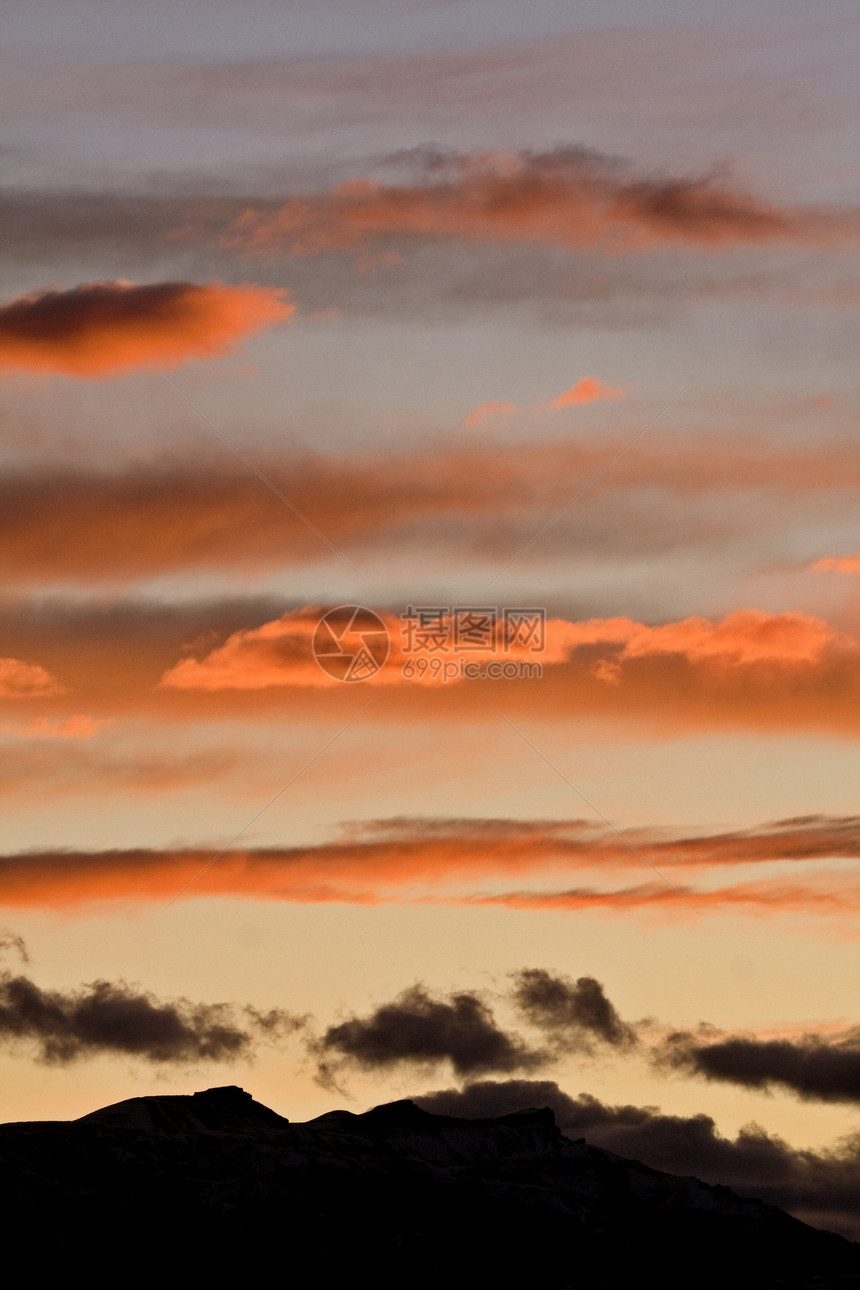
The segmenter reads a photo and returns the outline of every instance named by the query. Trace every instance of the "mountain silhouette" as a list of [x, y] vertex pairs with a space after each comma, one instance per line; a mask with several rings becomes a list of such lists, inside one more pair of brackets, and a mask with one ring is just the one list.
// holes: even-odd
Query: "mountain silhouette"
[[354, 1283], [388, 1287], [534, 1287], [551, 1290], [598, 1287], [860, 1287], [860, 1246], [808, 1226], [769, 1205], [740, 1197], [729, 1189], [667, 1174], [561, 1135], [550, 1109], [531, 1109], [492, 1119], [468, 1120], [431, 1114], [407, 1099], [359, 1114], [337, 1109], [307, 1123], [293, 1124], [233, 1086], [188, 1095], [135, 1097], [73, 1120], [0, 1125], [0, 1185], [8, 1261], [22, 1255], [41, 1274], [77, 1269], [99, 1280], [206, 1278], [221, 1281], [274, 1276], [296, 1287], [350, 1286]]

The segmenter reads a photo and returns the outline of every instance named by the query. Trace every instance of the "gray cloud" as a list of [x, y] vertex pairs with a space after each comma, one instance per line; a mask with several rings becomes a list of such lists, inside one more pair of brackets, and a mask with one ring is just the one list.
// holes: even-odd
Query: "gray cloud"
[[[35, 191], [6, 189], [0, 208], [0, 230], [10, 262], [29, 265], [62, 262], [67, 273], [69, 261], [87, 263], [96, 251], [101, 251], [103, 269], [128, 270], [130, 255], [136, 267], [142, 263], [184, 261], [188, 256], [188, 245], [169, 236], [199, 208], [193, 196], [179, 192], [139, 192], [123, 193], [80, 190], [49, 190]], [[221, 219], [238, 214], [242, 204], [215, 200]]]
[[782, 1088], [810, 1101], [860, 1103], [860, 1025], [830, 1034], [809, 1033], [796, 1038], [761, 1039], [753, 1035], [727, 1035], [704, 1026], [699, 1032], [676, 1032], [668, 1036], [656, 1052], [655, 1059], [659, 1065], [716, 1081], [731, 1083], [748, 1088]]
[[430, 1064], [448, 1060], [458, 1077], [494, 1072], [527, 1072], [549, 1064], [560, 1054], [573, 1051], [591, 1053], [596, 1042], [623, 1049], [635, 1043], [633, 1028], [623, 1022], [596, 979], [583, 977], [576, 981], [538, 969], [525, 969], [513, 974], [513, 988], [507, 994], [526, 1023], [543, 1034], [539, 1046], [499, 1024], [485, 998], [478, 992], [457, 992], [447, 996], [435, 996], [419, 983], [364, 1017], [355, 1016], [329, 1028], [309, 1046], [318, 1060], [320, 1081], [332, 1084], [340, 1071], [350, 1067], [366, 1070], [386, 1069], [402, 1064]]
[[[78, 1060], [108, 1054], [160, 1064], [234, 1061], [252, 1058], [259, 1042], [277, 1042], [303, 1025], [303, 1020], [279, 1010], [262, 1013], [252, 1007], [221, 1003], [193, 1003], [185, 999], [166, 1001], [124, 982], [97, 981], [70, 991], [44, 989], [27, 976], [4, 972], [0, 974], [0, 1045], [7, 1048], [25, 1047], [44, 1063], [64, 1066]], [[24, 947], [14, 935], [10, 940], [19, 951]]]
[[[388, 234], [380, 237], [381, 256], [364, 257], [358, 267], [353, 256], [331, 249], [312, 258], [293, 255], [289, 261], [287, 283], [304, 315], [336, 309], [348, 315], [385, 321], [390, 318], [435, 322], [505, 313], [537, 320], [548, 326], [637, 327], [664, 324], [698, 299], [800, 299], [811, 289], [785, 273], [784, 252], [769, 260], [766, 247], [735, 247], [730, 258], [708, 256], [692, 246], [675, 248], [671, 255], [602, 257], [596, 272], [594, 252], [545, 244], [462, 243], [455, 240], [405, 239]], [[155, 273], [178, 279], [218, 276], [226, 281], [247, 277], [249, 260], [218, 240], [224, 229], [232, 227], [249, 207], [271, 220], [284, 203], [252, 190], [244, 198], [226, 196], [214, 187], [194, 194], [181, 189], [129, 194], [97, 191], [3, 191], [0, 207], [0, 229], [6, 261], [0, 280], [4, 293], [25, 290], [35, 270], [42, 280], [89, 279], [99, 274], [145, 278]], [[857, 300], [857, 275], [847, 253], [838, 259], [831, 255], [815, 280], [820, 303], [838, 305]], [[280, 255], [253, 258], [253, 276], [260, 284], [284, 286], [284, 264]]]
[[618, 1048], [631, 1046], [637, 1041], [633, 1027], [623, 1022], [614, 1006], [606, 996], [601, 983], [590, 977], [581, 977], [575, 981], [570, 978], [554, 975], [543, 969], [524, 969], [514, 974], [513, 999], [520, 1013], [533, 1025], [551, 1034], [559, 1046], [571, 1049], [591, 1047], [594, 1039]]
[[518, 1037], [501, 1030], [485, 1000], [473, 992], [458, 992], [446, 997], [433, 997], [422, 984], [415, 984], [390, 1003], [382, 1004], [366, 1017], [354, 1017], [328, 1028], [312, 1047], [318, 1059], [320, 1080], [331, 1084], [340, 1070], [350, 1066], [368, 1071], [386, 1069], [405, 1064], [429, 1064], [448, 1060], [458, 1075], [535, 1069], [549, 1060], [547, 1052], [531, 1049]]

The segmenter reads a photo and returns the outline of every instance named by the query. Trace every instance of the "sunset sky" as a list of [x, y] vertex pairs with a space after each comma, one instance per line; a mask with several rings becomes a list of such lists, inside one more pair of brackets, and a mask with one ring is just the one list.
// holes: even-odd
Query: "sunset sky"
[[[480, 1112], [588, 1093], [604, 1110], [592, 1140], [660, 1167], [772, 1193], [811, 1221], [851, 1231], [847, 1193], [860, 1176], [860, 599], [860, 448], [857, 441], [858, 21], [853, 0], [644, 0], [318, 0], [44, 1], [8, 6], [1, 98], [6, 129], [0, 327], [0, 729], [3, 1120], [69, 1118], [126, 1097], [235, 1083], [292, 1120], [446, 1090], [436, 1105]], [[339, 605], [373, 610], [391, 640], [386, 665], [364, 682], [334, 680], [313, 657], [318, 621]], [[453, 648], [463, 613], [543, 610], [546, 641]], [[438, 643], [411, 672], [407, 608], [438, 611]], [[429, 659], [541, 664], [500, 679], [431, 671]]]

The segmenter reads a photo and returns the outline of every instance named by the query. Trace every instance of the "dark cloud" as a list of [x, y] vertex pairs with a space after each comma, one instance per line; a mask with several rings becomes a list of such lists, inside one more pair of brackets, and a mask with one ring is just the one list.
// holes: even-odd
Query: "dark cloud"
[[616, 1047], [629, 1047], [637, 1041], [633, 1027], [623, 1022], [614, 1006], [606, 996], [600, 982], [590, 977], [581, 977], [575, 981], [570, 978], [554, 975], [543, 969], [523, 969], [514, 975], [513, 999], [518, 1009], [531, 1024], [549, 1032], [561, 1048], [589, 1048], [595, 1039]]
[[244, 337], [291, 316], [295, 308], [283, 300], [283, 291], [251, 285], [229, 286], [222, 283], [165, 282], [138, 285], [123, 280], [91, 282], [66, 290], [44, 290], [23, 295], [0, 307], [0, 367], [91, 377], [138, 367], [173, 367], [190, 359], [222, 354]]
[[727, 1035], [704, 1028], [697, 1032], [677, 1032], [670, 1035], [657, 1050], [655, 1059], [659, 1065], [702, 1076], [709, 1080], [732, 1083], [749, 1088], [784, 1088], [810, 1101], [860, 1103], [860, 1025], [830, 1034], [807, 1033], [796, 1038], [761, 1039], [753, 1035]]
[[303, 1024], [302, 1020], [276, 1009], [264, 1014], [253, 1008], [222, 1003], [210, 1004], [193, 1003], [184, 999], [166, 1001], [123, 982], [97, 981], [73, 991], [45, 990], [27, 976], [0, 973], [0, 1045], [10, 1049], [22, 1045], [35, 1052], [38, 1060], [59, 1066], [105, 1053], [159, 1063], [229, 1062], [253, 1057], [258, 1042], [279, 1040]]
[[458, 992], [446, 997], [433, 996], [419, 983], [365, 1017], [354, 1017], [330, 1027], [310, 1045], [318, 1061], [321, 1081], [332, 1085], [341, 1069], [381, 1070], [403, 1064], [431, 1064], [448, 1060], [458, 1077], [494, 1072], [528, 1072], [550, 1063], [559, 1052], [590, 1051], [596, 1039], [615, 1047], [629, 1046], [634, 1040], [632, 1029], [623, 1023], [598, 982], [590, 977], [575, 981], [538, 969], [525, 969], [515, 974], [511, 997], [527, 1023], [544, 1032], [541, 1046], [534, 1046], [514, 1032], [502, 1029], [484, 997], [476, 992]]
[[29, 963], [29, 957], [25, 942], [22, 937], [7, 929], [0, 929], [0, 955], [4, 954], [8, 951], [12, 951], [22, 962]]
[[535, 1069], [547, 1060], [547, 1053], [531, 1049], [518, 1037], [502, 1031], [485, 1001], [475, 992], [459, 992], [446, 998], [433, 996], [419, 983], [398, 996], [393, 1002], [382, 1004], [366, 1017], [354, 1017], [331, 1027], [313, 1045], [319, 1064], [321, 1081], [331, 1083], [340, 1068], [350, 1066], [369, 1071], [394, 1067], [403, 1064], [430, 1064], [448, 1060], [458, 1075]]
[[462, 1088], [431, 1092], [413, 1100], [432, 1113], [472, 1118], [499, 1116], [529, 1107], [551, 1107], [563, 1132], [572, 1139], [584, 1137], [589, 1143], [670, 1173], [695, 1176], [709, 1183], [726, 1185], [747, 1196], [762, 1198], [817, 1226], [839, 1231], [851, 1239], [860, 1239], [860, 1221], [857, 1216], [857, 1197], [860, 1186], [860, 1135], [847, 1138], [828, 1151], [798, 1150], [754, 1124], [743, 1127], [733, 1140], [720, 1134], [712, 1118], [702, 1114], [687, 1117], [664, 1115], [656, 1107], [610, 1106], [585, 1093], [574, 1099], [551, 1081], [517, 1079], [501, 1082], [479, 1080]]

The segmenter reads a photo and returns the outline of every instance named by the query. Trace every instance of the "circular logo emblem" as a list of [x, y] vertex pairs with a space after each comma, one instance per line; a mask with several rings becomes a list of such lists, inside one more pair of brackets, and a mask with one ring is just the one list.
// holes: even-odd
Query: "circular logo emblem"
[[353, 683], [368, 680], [381, 670], [387, 660], [390, 647], [389, 633], [383, 620], [373, 611], [360, 606], [340, 606], [327, 612], [317, 623], [312, 640], [313, 654], [319, 666], [332, 678], [344, 682]]

